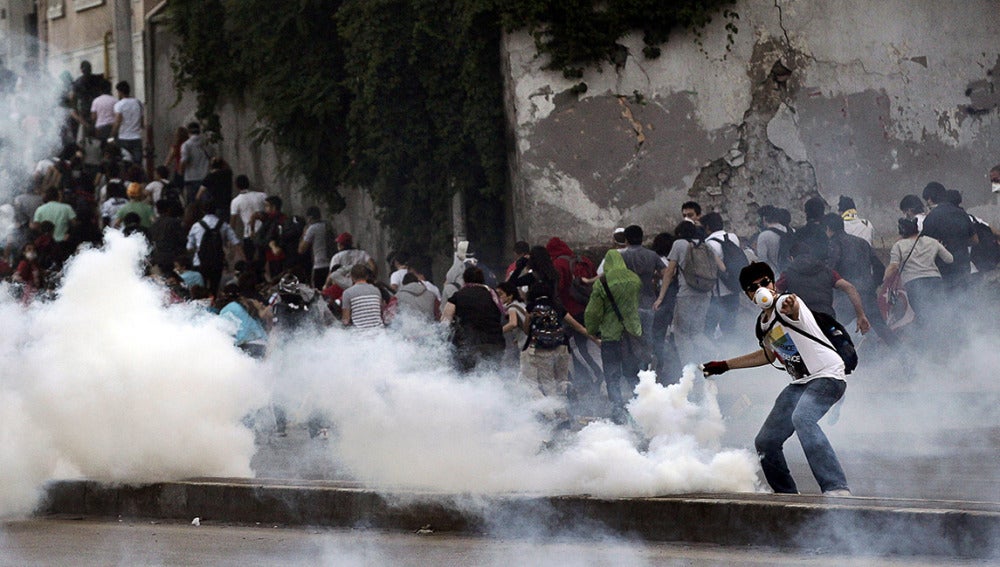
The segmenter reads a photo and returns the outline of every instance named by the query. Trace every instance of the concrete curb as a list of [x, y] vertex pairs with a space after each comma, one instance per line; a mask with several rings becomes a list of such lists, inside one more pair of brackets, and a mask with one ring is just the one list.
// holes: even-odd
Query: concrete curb
[[611, 533], [646, 540], [696, 542], [732, 546], [758, 546], [864, 555], [939, 555], [978, 558], [1000, 558], [1000, 504], [984, 503], [754, 494], [702, 494], [644, 498], [601, 499], [587, 496], [455, 495], [397, 490], [379, 492], [348, 483], [270, 481], [258, 479], [196, 479], [135, 486], [110, 486], [91, 481], [59, 481], [50, 484], [37, 514], [189, 520], [199, 516], [203, 522], [249, 523], [413, 530], [429, 525], [436, 532], [486, 533], [499, 536], [588, 535]]

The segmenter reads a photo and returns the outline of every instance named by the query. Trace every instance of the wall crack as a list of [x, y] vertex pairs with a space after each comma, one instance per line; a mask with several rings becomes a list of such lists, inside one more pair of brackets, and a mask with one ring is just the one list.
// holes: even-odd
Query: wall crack
[[774, 0], [774, 5], [778, 11], [778, 24], [784, 35], [785, 41], [786, 46], [790, 47], [791, 45], [790, 38], [787, 30], [784, 25], [783, 20], [783, 10], [780, 4], [779, 0]]
[[643, 125], [635, 118], [625, 96], [619, 96], [618, 99], [619, 104], [622, 108], [621, 116], [629, 123], [636, 137], [637, 145], [636, 150], [638, 151], [644, 143], [646, 138]]

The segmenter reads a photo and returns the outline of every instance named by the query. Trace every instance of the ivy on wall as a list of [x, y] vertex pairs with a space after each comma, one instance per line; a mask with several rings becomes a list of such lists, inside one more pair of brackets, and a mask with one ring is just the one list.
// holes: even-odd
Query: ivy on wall
[[326, 202], [336, 212], [346, 205], [337, 188], [348, 183], [368, 189], [397, 248], [419, 252], [449, 252], [452, 196], [462, 190], [466, 201], [469, 237], [488, 252], [501, 252], [508, 171], [500, 53], [501, 33], [519, 29], [531, 30], [548, 69], [561, 70], [567, 77], [579, 77], [587, 66], [622, 65], [628, 54], [618, 41], [633, 29], [643, 31], [645, 57], [656, 57], [673, 28], [701, 29], [721, 10], [731, 39], [738, 16], [728, 9], [734, 0], [338, 0], [172, 0], [168, 5], [173, 31], [181, 41], [173, 63], [177, 91], [197, 93], [197, 116], [209, 130], [219, 131], [217, 108], [224, 99], [244, 100], [262, 120], [256, 139], [272, 143], [285, 157], [286, 172], [302, 177], [306, 193]]

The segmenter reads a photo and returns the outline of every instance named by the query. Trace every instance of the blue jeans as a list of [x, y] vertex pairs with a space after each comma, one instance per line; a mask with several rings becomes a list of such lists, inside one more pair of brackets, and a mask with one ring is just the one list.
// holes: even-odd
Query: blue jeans
[[797, 434], [810, 468], [823, 492], [848, 488], [845, 474], [830, 443], [817, 423], [841, 397], [846, 389], [846, 382], [831, 378], [817, 378], [805, 384], [790, 384], [779, 394], [771, 411], [757, 435], [755, 445], [766, 480], [776, 493], [798, 493], [797, 487], [789, 471], [783, 452], [783, 444], [793, 433]]

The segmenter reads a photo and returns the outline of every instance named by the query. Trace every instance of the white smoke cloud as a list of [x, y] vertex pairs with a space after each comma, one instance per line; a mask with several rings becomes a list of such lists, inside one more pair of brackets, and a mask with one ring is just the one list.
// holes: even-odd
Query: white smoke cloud
[[[665, 387], [656, 383], [653, 373], [643, 374], [630, 408], [639, 430], [602, 421], [589, 424], [582, 431], [549, 448], [544, 448], [552, 433], [535, 416], [538, 408], [518, 383], [487, 372], [462, 378], [451, 370], [444, 345], [434, 337], [422, 341], [406, 340], [391, 332], [371, 335], [332, 330], [319, 339], [321, 349], [302, 340], [288, 347], [279, 366], [286, 388], [302, 400], [310, 400], [309, 410], [298, 414], [300, 420], [318, 408], [332, 421], [337, 439], [331, 446], [334, 456], [353, 476], [373, 486], [476, 493], [523, 491], [565, 494], [584, 493], [606, 496], [648, 495], [694, 491], [754, 491], [758, 486], [756, 457], [746, 450], [719, 451], [719, 439], [724, 429], [714, 386], [697, 375], [693, 366], [687, 368], [680, 384]], [[697, 402], [690, 399], [694, 389], [700, 390]], [[304, 407], [292, 398], [290, 407]]]
[[[333, 329], [317, 337], [300, 337], [275, 349], [263, 365], [240, 354], [220, 319], [191, 307], [164, 307], [161, 290], [140, 275], [139, 266], [146, 249], [143, 241], [110, 231], [104, 248], [81, 251], [70, 261], [55, 301], [24, 305], [2, 292], [0, 316], [5, 332], [0, 338], [0, 427], [0, 515], [29, 511], [47, 479], [78, 476], [115, 483], [162, 481], [194, 476], [253, 476], [254, 435], [240, 420], [266, 403], [269, 390], [299, 424], [318, 412], [329, 418], [336, 437], [330, 445], [333, 458], [356, 478], [376, 487], [406, 487], [481, 494], [508, 491], [634, 495], [696, 490], [755, 490], [755, 459], [745, 451], [718, 451], [722, 424], [713, 389], [707, 388], [697, 403], [686, 401], [697, 380], [690, 371], [680, 385], [664, 389], [645, 376], [632, 409], [641, 432], [599, 421], [545, 450], [552, 433], [535, 417], [546, 401], [535, 401], [510, 375], [459, 376], [451, 370], [444, 332], [409, 324], [397, 332], [365, 335]], [[64, 87], [53, 77], [24, 78], [15, 95], [0, 105], [0, 203], [25, 189], [34, 162], [57, 152], [64, 111], [58, 104]]]
[[241, 422], [242, 417], [266, 401], [253, 361], [236, 351], [219, 318], [186, 306], [164, 308], [162, 290], [139, 275], [139, 262], [147, 250], [144, 240], [108, 231], [105, 249], [84, 251], [74, 258], [66, 271], [59, 297], [50, 303], [35, 303], [23, 308], [8, 299], [0, 313], [6, 331], [0, 339], [0, 362], [6, 370], [0, 379], [0, 404], [3, 410], [0, 426], [4, 466], [0, 467], [0, 514], [29, 511], [33, 493], [45, 480], [71, 472], [100, 481], [133, 483], [177, 479], [194, 475], [251, 476], [250, 461], [255, 451], [252, 433]]
[[317, 337], [300, 337], [277, 349], [267, 363], [258, 364], [234, 349], [221, 319], [189, 306], [164, 306], [162, 289], [140, 276], [139, 265], [147, 247], [142, 239], [108, 231], [104, 248], [81, 251], [69, 264], [57, 299], [25, 306], [8, 297], [0, 306], [0, 316], [7, 331], [0, 339], [0, 363], [10, 370], [0, 377], [0, 449], [5, 466], [0, 467], [0, 515], [29, 511], [44, 481], [60, 476], [80, 476], [108, 482], [137, 483], [200, 476], [253, 476], [249, 464], [255, 450], [252, 433], [240, 419], [266, 403], [264, 383], [270, 382], [293, 420], [303, 421], [319, 410], [331, 423], [336, 435], [330, 449], [353, 476], [377, 488], [410, 488], [482, 494], [512, 491], [630, 496], [692, 491], [753, 491], [758, 487], [755, 458], [748, 451], [718, 449], [723, 426], [714, 388], [689, 367], [679, 384], [662, 387], [650, 372], [643, 375], [630, 407], [638, 430], [601, 421], [592, 423], [554, 448], [543, 448], [552, 433], [536, 417], [537, 406], [517, 382], [494, 374], [459, 376], [450, 369], [446, 343], [437, 333], [418, 339], [410, 331], [366, 334], [333, 329]]

